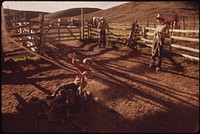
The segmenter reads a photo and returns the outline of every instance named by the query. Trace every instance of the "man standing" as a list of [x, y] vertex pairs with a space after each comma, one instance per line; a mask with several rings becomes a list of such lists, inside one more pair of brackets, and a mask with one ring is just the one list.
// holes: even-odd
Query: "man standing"
[[[169, 28], [167, 24], [165, 22], [165, 18], [160, 14], [158, 14], [156, 18], [158, 25], [157, 25], [154, 33], [154, 37], [152, 45], [152, 54], [151, 61], [149, 66], [151, 67], [149, 68], [153, 68], [156, 67], [157, 72], [158, 71], [159, 71], [163, 68], [161, 68], [163, 52], [163, 47], [165, 38], [169, 36]], [[158, 57], [158, 62], [157, 66], [155, 66], [155, 61], [156, 57]]]
[[102, 17], [101, 20], [98, 25], [99, 33], [100, 31], [99, 38], [99, 46], [100, 48], [102, 43], [103, 43], [103, 47], [105, 47], [106, 43], [106, 32], [109, 33], [109, 26], [106, 21], [104, 17]]

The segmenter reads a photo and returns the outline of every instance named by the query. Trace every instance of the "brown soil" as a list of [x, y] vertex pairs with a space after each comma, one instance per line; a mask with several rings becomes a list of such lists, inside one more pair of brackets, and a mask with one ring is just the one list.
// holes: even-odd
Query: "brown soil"
[[80, 130], [69, 123], [66, 127], [62, 127], [60, 123], [49, 122], [45, 119], [41, 118], [38, 128], [34, 126], [34, 119], [40, 108], [28, 104], [27, 101], [34, 96], [38, 97], [42, 99], [47, 95], [54, 92], [60, 85], [74, 80], [75, 74], [75, 70], [71, 64], [70, 60], [67, 56], [68, 53], [75, 52], [79, 55], [81, 60], [86, 57], [90, 57], [94, 59], [94, 64], [93, 69], [95, 73], [93, 80], [90, 81], [88, 88], [94, 96], [98, 97], [99, 101], [89, 103], [83, 113], [77, 121], [83, 126], [88, 124], [88, 132], [157, 132], [161, 133], [166, 132], [174, 132], [178, 133], [189, 132], [197, 132], [199, 129], [199, 70], [185, 69], [180, 66], [171, 58], [164, 57], [163, 62], [163, 72], [157, 72], [147, 67], [150, 59], [150, 48], [148, 52], [141, 52], [128, 48], [117, 48], [109, 46], [105, 48], [97, 48], [96, 44], [91, 44], [75, 42], [61, 42], [52, 46], [48, 46], [45, 56], [65, 67], [67, 69], [63, 69], [49, 62], [42, 59], [36, 60], [26, 60], [11, 62], [6, 61], [2, 67], [2, 131], [7, 132], [80, 132]]

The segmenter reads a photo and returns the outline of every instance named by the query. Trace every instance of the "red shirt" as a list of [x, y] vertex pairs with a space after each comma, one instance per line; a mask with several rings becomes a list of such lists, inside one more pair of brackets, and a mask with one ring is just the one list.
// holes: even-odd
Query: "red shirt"
[[83, 76], [82, 84], [81, 83], [81, 75], [77, 74], [76, 79], [75, 77], [74, 83], [79, 84], [77, 85], [81, 85], [84, 87], [88, 84], [87, 83], [86, 77], [87, 79], [92, 77], [93, 76], [93, 72], [92, 72], [91, 68], [84, 68], [82, 64], [80, 64], [75, 60], [74, 59], [74, 64], [73, 64], [81, 73], [85, 72], [86, 74], [85, 73], [86, 78], [84, 77]]

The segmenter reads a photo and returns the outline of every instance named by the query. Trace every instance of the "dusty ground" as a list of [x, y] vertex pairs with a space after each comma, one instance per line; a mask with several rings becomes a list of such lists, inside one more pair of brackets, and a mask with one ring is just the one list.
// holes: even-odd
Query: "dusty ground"
[[2, 131], [7, 132], [80, 132], [79, 129], [69, 124], [64, 129], [59, 123], [49, 122], [41, 118], [38, 128], [34, 126], [34, 118], [38, 111], [36, 107], [30, 106], [27, 102], [31, 97], [35, 96], [43, 99], [48, 94], [53, 93], [59, 85], [73, 80], [75, 76], [74, 69], [69, 59], [66, 55], [71, 52], [75, 52], [79, 55], [81, 60], [86, 57], [90, 57], [94, 59], [95, 64], [93, 68], [95, 75], [87, 88], [97, 97], [99, 98], [99, 102], [90, 102], [84, 113], [77, 122], [82, 122], [83, 125], [88, 124], [88, 132], [157, 132], [161, 133], [166, 132], [197, 132], [199, 129], [199, 70], [187, 69], [182, 68], [171, 58], [164, 57], [163, 66], [164, 70], [161, 72], [157, 72], [151, 69], [147, 68], [150, 58], [150, 52], [139, 52], [133, 49], [123, 48], [119, 49], [108, 46], [105, 48], [98, 48], [93, 44], [61, 42], [53, 46], [49, 46], [45, 56], [66, 67], [65, 70], [51, 63], [44, 60], [32, 60], [13, 62], [7, 62], [2, 65]]

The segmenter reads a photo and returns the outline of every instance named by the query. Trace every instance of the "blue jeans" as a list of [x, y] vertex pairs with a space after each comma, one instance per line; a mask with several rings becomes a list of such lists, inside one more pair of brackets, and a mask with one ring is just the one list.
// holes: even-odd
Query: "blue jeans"
[[155, 61], [157, 56], [158, 58], [158, 62], [157, 67], [161, 67], [162, 63], [163, 53], [164, 37], [163, 39], [162, 37], [160, 41], [156, 39], [153, 40], [152, 47], [152, 53], [151, 60], [150, 64], [153, 65], [155, 65]]
[[99, 46], [101, 47], [102, 42], [104, 47], [105, 47], [106, 43], [106, 31], [105, 30], [101, 30], [100, 33], [99, 37], [100, 35], [99, 40], [99, 44], [100, 42]]

